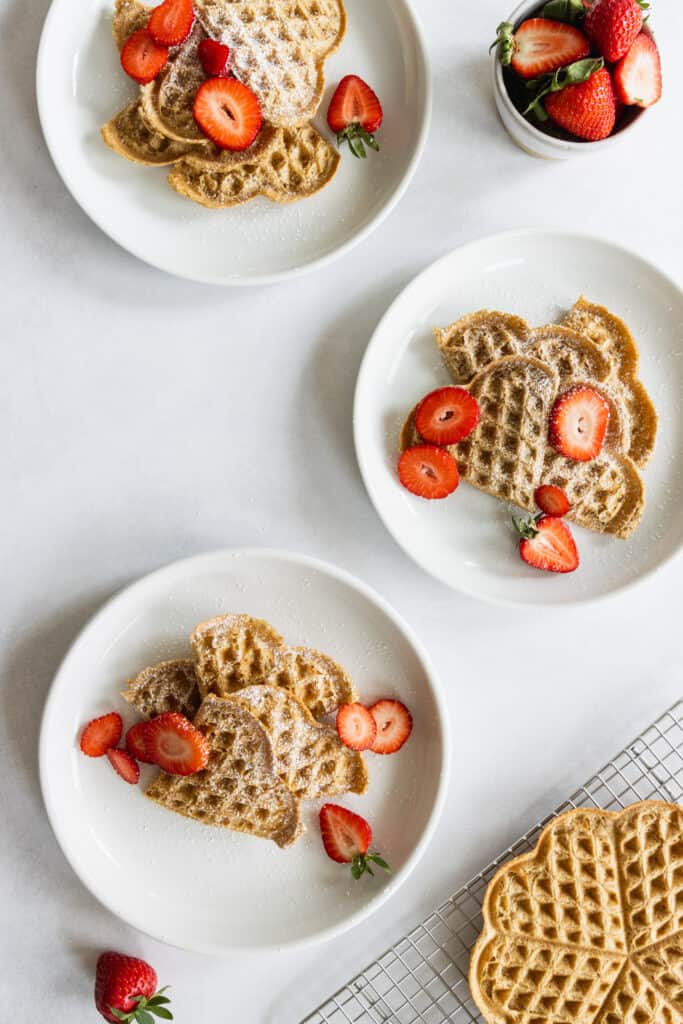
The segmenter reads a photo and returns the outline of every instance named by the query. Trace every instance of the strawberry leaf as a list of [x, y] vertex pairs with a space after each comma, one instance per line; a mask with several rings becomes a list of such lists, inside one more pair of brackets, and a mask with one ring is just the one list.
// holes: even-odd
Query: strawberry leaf
[[374, 877], [374, 873], [371, 864], [374, 864], [387, 871], [391, 871], [390, 867], [384, 859], [376, 852], [371, 852], [363, 854], [358, 854], [353, 858], [351, 870], [352, 876], [355, 880], [359, 880], [364, 874], [368, 874]]
[[528, 517], [520, 518], [512, 516], [513, 523], [521, 539], [533, 539], [538, 533], [537, 523], [541, 517], [541, 515], [533, 517]]
[[503, 66], [510, 66], [515, 51], [514, 26], [511, 22], [502, 22], [498, 25], [496, 38], [489, 48], [489, 53], [494, 47], [498, 46], [498, 56], [500, 61]]
[[587, 12], [582, 0], [550, 0], [545, 5], [543, 9], [543, 17], [548, 19], [560, 21], [575, 26], [581, 24]]
[[133, 1018], [137, 1024], [154, 1024], [154, 1019], [151, 1014], [144, 1009], [138, 1008], [135, 1012], [135, 1017]]
[[360, 123], [354, 122], [343, 130], [337, 133], [337, 141], [339, 148], [346, 140], [353, 155], [360, 159], [366, 159], [367, 155], [365, 145], [378, 152], [380, 148], [374, 135], [364, 129]]
[[147, 1008], [149, 1012], [160, 1018], [168, 1020], [173, 1020], [173, 1014], [165, 1007], [157, 1005], [148, 1004]]
[[526, 83], [526, 89], [533, 94], [532, 100], [523, 112], [524, 116], [534, 113], [542, 121], [547, 120], [548, 116], [541, 101], [549, 93], [562, 91], [568, 86], [585, 82], [597, 71], [604, 67], [604, 58], [585, 58], [558, 69], [554, 72], [541, 76]]

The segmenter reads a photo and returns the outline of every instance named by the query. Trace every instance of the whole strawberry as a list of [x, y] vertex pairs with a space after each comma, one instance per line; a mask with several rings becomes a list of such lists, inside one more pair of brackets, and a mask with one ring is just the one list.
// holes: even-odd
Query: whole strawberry
[[152, 1015], [167, 1020], [172, 1020], [173, 1016], [167, 1007], [170, 1001], [164, 994], [165, 989], [157, 990], [157, 975], [153, 968], [143, 960], [109, 951], [100, 955], [97, 962], [95, 984], [95, 1002], [97, 1010], [106, 1020], [115, 1024], [122, 1022], [130, 1024], [149, 1024]]
[[634, 0], [594, 0], [584, 19], [583, 30], [600, 54], [609, 62], [618, 61], [628, 52], [641, 29], [643, 21], [643, 10], [648, 4]]
[[545, 110], [555, 123], [579, 138], [590, 141], [602, 140], [610, 135], [614, 127], [616, 119], [616, 99], [610, 74], [604, 67], [592, 73], [585, 82], [567, 86], [559, 91], [549, 93], [545, 98]]

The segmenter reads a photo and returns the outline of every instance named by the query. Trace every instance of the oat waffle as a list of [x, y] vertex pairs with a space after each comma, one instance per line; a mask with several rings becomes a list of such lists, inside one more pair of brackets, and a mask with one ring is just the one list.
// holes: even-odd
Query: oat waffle
[[334, 728], [319, 724], [305, 707], [289, 692], [272, 686], [256, 685], [238, 691], [231, 698], [256, 718], [267, 732], [273, 747], [275, 770], [294, 796], [300, 799], [325, 797], [351, 792], [362, 795], [368, 788], [368, 774], [362, 755], [351, 750], [343, 744]]
[[102, 127], [101, 134], [104, 142], [117, 154], [131, 161], [149, 166], [163, 166], [173, 164], [188, 154], [191, 147], [187, 143], [175, 141], [160, 133], [151, 129], [142, 117], [140, 100], [136, 99], [126, 106], [109, 122]]
[[[481, 412], [480, 423], [469, 437], [448, 449], [456, 459], [461, 476], [478, 489], [532, 512], [537, 510], [533, 494], [540, 484], [555, 484], [565, 491], [572, 507], [568, 518], [592, 530], [611, 533], [623, 538], [629, 536], [638, 525], [644, 508], [644, 488], [636, 467], [629, 457], [606, 446], [597, 458], [589, 462], [574, 462], [558, 454], [548, 443], [548, 420], [560, 386], [560, 377], [553, 368], [539, 360], [521, 356], [507, 356], [490, 364], [471, 381], [467, 388], [478, 401]], [[401, 442], [403, 449], [423, 442], [415, 428], [413, 411], [403, 427]]]
[[489, 886], [483, 906], [484, 928], [472, 954], [469, 983], [474, 1000], [488, 1024], [683, 1024], [683, 808], [649, 800], [616, 813], [591, 810], [571, 811], [554, 820], [544, 831], [534, 851], [517, 858], [502, 867]]
[[325, 59], [340, 46], [346, 27], [346, 17], [342, 0], [194, 0], [197, 16], [207, 33], [229, 46], [233, 56], [233, 71], [259, 98], [265, 119], [276, 126], [291, 127], [304, 125], [315, 115], [323, 95]]
[[200, 694], [204, 697], [211, 693], [221, 696], [228, 696], [235, 691], [255, 683], [262, 683], [274, 665], [277, 650], [284, 645], [283, 639], [269, 623], [243, 614], [229, 614], [215, 617], [197, 626], [190, 638], [195, 655]]
[[201, 702], [197, 676], [194, 663], [189, 660], [171, 660], [146, 668], [130, 681], [127, 690], [122, 693], [123, 697], [138, 710], [143, 717], [150, 718], [166, 712], [177, 712], [191, 719], [196, 715]]
[[317, 718], [336, 711], [341, 704], [352, 703], [359, 699], [356, 690], [350, 678], [343, 668], [329, 656], [313, 649], [301, 647], [286, 647], [277, 651], [272, 669], [266, 679], [268, 685], [279, 687], [289, 691]]
[[146, 791], [146, 796], [166, 808], [209, 825], [222, 827], [272, 840], [280, 847], [291, 846], [303, 833], [299, 802], [277, 775], [270, 739], [260, 723], [245, 709], [233, 701], [211, 696], [205, 698], [193, 723], [206, 737], [211, 748], [207, 769], [186, 777], [172, 776], [161, 771]]

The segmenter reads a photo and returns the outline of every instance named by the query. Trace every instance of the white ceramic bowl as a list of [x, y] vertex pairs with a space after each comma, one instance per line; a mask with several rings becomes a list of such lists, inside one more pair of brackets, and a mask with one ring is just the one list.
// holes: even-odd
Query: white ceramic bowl
[[[585, 156], [618, 142], [640, 122], [644, 110], [634, 113], [630, 121], [606, 139], [592, 142], [559, 138], [549, 135], [537, 128], [525, 118], [515, 106], [509, 94], [505, 83], [502, 66], [498, 57], [497, 46], [492, 52], [492, 71], [494, 95], [496, 106], [504, 126], [515, 143], [532, 156], [548, 159], [566, 159], [579, 155]], [[523, 0], [515, 8], [506, 20], [516, 26], [539, 9], [539, 0]]]

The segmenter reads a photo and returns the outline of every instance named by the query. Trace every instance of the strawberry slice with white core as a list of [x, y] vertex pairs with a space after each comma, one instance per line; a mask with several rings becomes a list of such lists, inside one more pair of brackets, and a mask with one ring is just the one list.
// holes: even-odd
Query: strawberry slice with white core
[[609, 405], [605, 397], [593, 388], [583, 385], [579, 385], [560, 396], [556, 401], [550, 414], [549, 440], [551, 445], [561, 454], [574, 461], [592, 461], [602, 450], [609, 423], [610, 411]]
[[192, 0], [163, 0], [165, 1], [154, 9], [150, 17], [147, 28], [156, 41], [167, 46], [179, 45], [188, 37], [194, 22], [194, 13]]
[[384, 699], [371, 706], [369, 710], [376, 722], [377, 730], [375, 741], [370, 749], [375, 753], [385, 755], [390, 755], [401, 749], [411, 734], [413, 726], [412, 715], [406, 706], [397, 700]]
[[448, 445], [455, 444], [464, 439], [476, 428], [480, 419], [480, 411], [478, 403], [469, 392], [462, 388], [449, 386], [437, 389], [426, 396], [419, 405], [415, 417], [415, 425], [418, 432], [425, 441], [437, 445]]
[[336, 718], [336, 726], [338, 734], [343, 743], [349, 748], [356, 751], [363, 751], [371, 748], [375, 740], [377, 729], [375, 720], [369, 710], [360, 703], [342, 704], [338, 710]]
[[575, 541], [568, 526], [562, 519], [551, 516], [544, 516], [533, 519], [520, 520], [512, 519], [521, 537], [519, 548], [520, 557], [529, 565], [540, 570], [556, 573], [571, 573], [579, 567], [579, 556]]
[[129, 784], [135, 784], [139, 781], [140, 771], [139, 766], [135, 760], [128, 751], [120, 749], [110, 749], [107, 753], [107, 757], [117, 773], [123, 780]]
[[616, 96], [622, 103], [647, 108], [658, 101], [662, 94], [662, 75], [660, 55], [652, 37], [642, 31], [637, 37], [628, 53], [616, 65], [613, 76]]
[[567, 515], [571, 507], [568, 499], [565, 493], [560, 487], [553, 485], [542, 485], [535, 490], [534, 499], [539, 509], [544, 513], [551, 516], [560, 517]]
[[321, 809], [319, 816], [321, 835], [326, 852], [331, 859], [338, 863], [350, 863], [352, 867], [352, 877], [357, 880], [365, 874], [374, 875], [371, 865], [375, 864], [389, 872], [389, 866], [383, 858], [375, 852], [369, 852], [372, 839], [372, 831], [368, 822], [360, 816], [339, 805], [327, 803]]
[[551, 72], [589, 56], [591, 47], [588, 39], [578, 28], [560, 21], [539, 17], [525, 20], [515, 32], [512, 23], [503, 22], [499, 27], [496, 42], [500, 44], [501, 61], [506, 65], [510, 65], [517, 75], [524, 79], [532, 79]]
[[142, 29], [133, 33], [126, 41], [121, 51], [120, 60], [123, 70], [139, 84], [147, 84], [154, 80], [166, 64], [168, 60], [169, 52], [166, 46], [157, 42], [147, 29]]
[[243, 151], [250, 147], [260, 132], [263, 121], [261, 108], [258, 98], [249, 88], [235, 78], [210, 78], [199, 87], [195, 96], [193, 111], [195, 120], [201, 131], [220, 148], [232, 151]]
[[348, 75], [341, 80], [331, 100], [327, 116], [328, 126], [336, 134], [339, 147], [346, 140], [355, 157], [366, 159], [366, 145], [378, 152], [379, 147], [374, 133], [380, 128], [383, 121], [383, 111], [379, 99], [373, 90], [357, 75]]
[[116, 747], [122, 735], [123, 723], [120, 715], [114, 711], [93, 720], [87, 724], [81, 736], [80, 745], [81, 750], [87, 757], [102, 757], [111, 747]]
[[398, 473], [401, 484], [412, 493], [428, 500], [443, 499], [455, 491], [459, 483], [458, 467], [454, 458], [442, 448], [432, 445], [419, 445], [408, 449], [401, 455], [398, 465]]
[[192, 774], [205, 768], [208, 763], [209, 747], [207, 740], [199, 730], [195, 728], [189, 720], [177, 712], [167, 712], [148, 722], [145, 735], [147, 754], [151, 761], [170, 774], [184, 776]]

